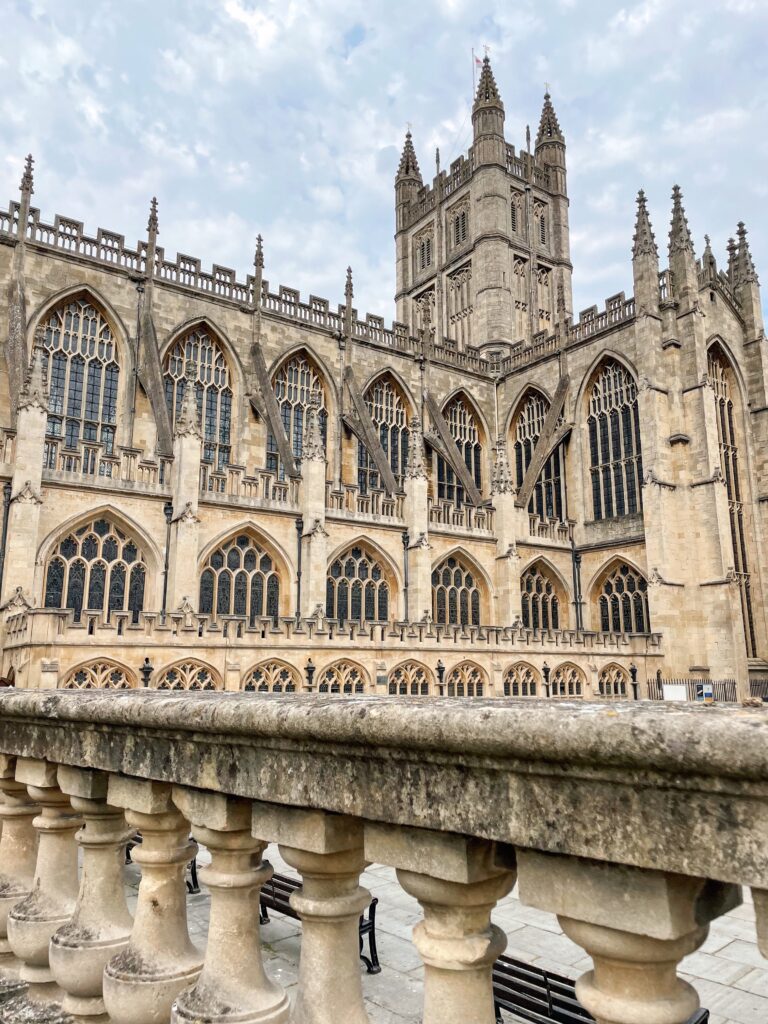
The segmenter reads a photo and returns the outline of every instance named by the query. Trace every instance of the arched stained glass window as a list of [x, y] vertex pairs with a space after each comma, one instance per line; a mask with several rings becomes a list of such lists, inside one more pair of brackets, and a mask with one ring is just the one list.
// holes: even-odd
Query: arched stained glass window
[[[548, 457], [539, 475], [530, 499], [529, 512], [545, 519], [553, 519], [564, 522], [567, 516], [565, 485], [565, 468], [566, 446], [563, 440]], [[535, 448], [543, 429], [550, 405], [547, 399], [538, 391], [531, 391], [516, 414], [512, 429], [514, 440], [515, 474], [518, 489], [522, 486], [526, 472], [531, 462]], [[564, 422], [561, 414], [558, 424]]]
[[80, 621], [83, 611], [101, 611], [109, 621], [113, 612], [130, 611], [133, 623], [138, 621], [139, 613], [143, 610], [147, 569], [143, 553], [135, 541], [120, 528], [105, 517], [99, 517], [68, 533], [54, 548], [47, 564], [45, 586], [45, 608], [71, 608], [76, 622]]
[[425, 666], [413, 661], [408, 661], [398, 666], [390, 672], [388, 682], [388, 691], [390, 695], [429, 695], [431, 691], [430, 675]]
[[446, 679], [446, 696], [456, 696], [465, 697], [483, 696], [485, 680], [485, 675], [479, 666], [471, 662], [463, 662], [451, 670]]
[[278, 693], [283, 692], [290, 693], [302, 689], [299, 674], [296, 669], [280, 661], [271, 660], [262, 663], [250, 671], [245, 679], [243, 689], [247, 691], [270, 692]]
[[130, 689], [136, 687], [136, 678], [123, 667], [108, 661], [95, 661], [72, 670], [61, 685], [61, 688], [74, 689]]
[[390, 616], [390, 586], [381, 560], [367, 548], [361, 545], [355, 545], [333, 560], [328, 571], [326, 587], [326, 616], [342, 623], [348, 621], [387, 622]]
[[625, 669], [617, 665], [607, 665], [600, 673], [598, 684], [599, 693], [602, 697], [610, 699], [613, 698], [624, 699], [628, 697], [629, 676]]
[[[77, 448], [80, 442], [101, 442], [107, 455], [114, 451], [117, 414], [119, 371], [117, 348], [111, 327], [101, 312], [85, 297], [67, 301], [47, 314], [41, 325], [44, 331], [43, 345], [47, 355], [44, 368], [48, 376], [50, 395], [46, 433], [49, 438], [62, 441], [65, 448]], [[51, 457], [49, 468], [55, 468], [55, 459]]]
[[[477, 418], [469, 402], [461, 395], [457, 395], [442, 412], [462, 458], [479, 491], [482, 490], [482, 448], [480, 428]], [[463, 505], [466, 498], [464, 488], [456, 478], [453, 470], [443, 457], [436, 453], [437, 499]]]
[[481, 585], [476, 573], [455, 556], [448, 556], [432, 571], [432, 590], [433, 618], [435, 622], [448, 625], [480, 625]]
[[227, 541], [209, 555], [201, 574], [199, 604], [200, 612], [213, 617], [234, 615], [247, 618], [252, 627], [259, 618], [270, 617], [276, 624], [280, 608], [279, 596], [280, 582], [274, 559], [250, 534], [241, 533]]
[[521, 578], [521, 597], [523, 625], [528, 628], [537, 629], [560, 629], [560, 602], [553, 579], [545, 567], [537, 561], [525, 571]]
[[585, 681], [584, 673], [575, 666], [567, 663], [557, 667], [551, 676], [551, 696], [554, 698], [583, 697]]
[[521, 662], [510, 667], [504, 674], [503, 691], [505, 696], [520, 697], [537, 697], [538, 675], [531, 665]]
[[170, 666], [161, 672], [155, 684], [158, 689], [165, 690], [217, 690], [222, 689], [220, 680], [208, 666], [193, 660], [189, 660]]
[[[313, 394], [320, 399], [318, 417], [323, 442], [327, 442], [327, 405], [321, 375], [312, 361], [303, 352], [298, 352], [283, 363], [273, 377], [272, 384], [287, 438], [295, 458], [299, 460], [302, 456], [308, 408]], [[268, 432], [266, 461], [267, 469], [283, 478], [286, 472], [281, 463], [276, 439]]]
[[[397, 485], [401, 487], [408, 454], [408, 407], [401, 390], [392, 377], [388, 375], [378, 379], [366, 390], [364, 398], [382, 448], [393, 472]], [[379, 489], [382, 485], [375, 463], [364, 444], [358, 440], [358, 485], [361, 492], [366, 493], [371, 489]]]
[[186, 380], [190, 379], [194, 383], [197, 411], [203, 433], [203, 459], [219, 470], [231, 462], [232, 426], [232, 377], [222, 346], [204, 327], [197, 327], [178, 339], [172, 346], [165, 358], [165, 395], [173, 425], [181, 411]]
[[602, 632], [623, 633], [650, 633], [647, 590], [647, 581], [639, 572], [625, 563], [620, 563], [604, 578], [601, 588], [599, 600], [600, 618], [600, 628]]
[[325, 693], [346, 695], [361, 694], [365, 693], [367, 689], [367, 677], [362, 667], [348, 660], [342, 660], [324, 669], [320, 676], [318, 684], [318, 693]]
[[642, 462], [637, 389], [634, 379], [622, 365], [610, 359], [601, 366], [589, 391], [589, 403], [588, 426], [594, 518], [598, 520], [637, 513], [642, 507]]
[[751, 579], [747, 553], [748, 549], [744, 501], [740, 472], [739, 430], [740, 416], [734, 405], [735, 383], [731, 366], [719, 346], [713, 346], [708, 353], [708, 377], [713, 388], [722, 474], [725, 479], [729, 510], [734, 567], [740, 590], [743, 622], [748, 655], [756, 658], [757, 649], [752, 597]]

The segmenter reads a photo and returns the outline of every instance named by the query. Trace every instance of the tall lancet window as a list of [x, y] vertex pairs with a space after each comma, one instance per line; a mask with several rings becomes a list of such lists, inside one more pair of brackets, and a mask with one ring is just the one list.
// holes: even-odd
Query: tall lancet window
[[[565, 481], [566, 449], [565, 442], [561, 441], [547, 458], [534, 487], [529, 504], [529, 512], [545, 519], [553, 519], [564, 522], [567, 516]], [[549, 401], [539, 392], [531, 390], [520, 408], [513, 422], [514, 451], [516, 482], [518, 490], [522, 485], [544, 425], [550, 406]]]
[[[393, 472], [397, 485], [401, 487], [408, 454], [408, 408], [404, 395], [391, 376], [387, 375], [376, 380], [365, 392], [365, 401], [383, 450]], [[382, 483], [374, 461], [364, 444], [358, 440], [358, 485], [362, 493], [366, 493], [371, 489], [381, 488]]]
[[[50, 393], [47, 438], [58, 440], [66, 448], [76, 448], [82, 442], [101, 442], [107, 455], [113, 453], [115, 441], [119, 376], [118, 353], [112, 330], [105, 317], [86, 297], [68, 300], [47, 314], [41, 325], [44, 331], [43, 345], [47, 354], [47, 363], [44, 367], [48, 375]], [[49, 442], [46, 449], [50, 468], [55, 466], [55, 446]]]
[[641, 483], [642, 479], [642, 462], [637, 389], [634, 379], [622, 365], [610, 359], [600, 367], [588, 392], [589, 398], [588, 426], [594, 519], [599, 520], [637, 513], [642, 507]]
[[[461, 456], [478, 490], [482, 490], [482, 447], [480, 427], [476, 415], [467, 401], [462, 395], [458, 395], [451, 402], [443, 414]], [[466, 500], [465, 489], [457, 479], [453, 470], [443, 457], [436, 453], [437, 499], [462, 504]]]
[[722, 351], [717, 347], [713, 347], [708, 354], [708, 367], [709, 379], [714, 391], [721, 467], [722, 474], [725, 479], [729, 510], [734, 567], [739, 585], [745, 637], [748, 656], [757, 657], [757, 648], [751, 588], [751, 576], [749, 568], [745, 502], [746, 498], [741, 477], [739, 437], [740, 411], [735, 402], [737, 392], [732, 370]]
[[[319, 371], [303, 352], [298, 352], [283, 363], [274, 375], [272, 383], [286, 435], [295, 458], [300, 460], [303, 450], [308, 408], [313, 394], [319, 395], [320, 403], [318, 417], [323, 441], [327, 442], [327, 407], [324, 388]], [[270, 431], [267, 438], [266, 468], [283, 478], [285, 474], [276, 440]]]
[[204, 327], [197, 327], [177, 340], [165, 357], [165, 393], [171, 419], [173, 424], [181, 411], [187, 374], [194, 385], [198, 412], [203, 432], [203, 459], [220, 470], [231, 462], [232, 408], [232, 383], [230, 370], [222, 346]]

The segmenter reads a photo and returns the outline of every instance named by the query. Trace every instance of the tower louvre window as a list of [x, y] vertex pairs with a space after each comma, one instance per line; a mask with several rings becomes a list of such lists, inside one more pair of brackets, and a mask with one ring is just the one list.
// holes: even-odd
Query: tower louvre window
[[417, 243], [416, 255], [417, 269], [423, 271], [432, 265], [432, 239], [431, 235], [425, 235]]
[[542, 213], [539, 220], [539, 236], [541, 244], [546, 244], [547, 238], [546, 223], [544, 214]]
[[468, 234], [468, 219], [466, 210], [460, 210], [453, 218], [453, 245], [458, 246], [462, 244], [466, 241]]

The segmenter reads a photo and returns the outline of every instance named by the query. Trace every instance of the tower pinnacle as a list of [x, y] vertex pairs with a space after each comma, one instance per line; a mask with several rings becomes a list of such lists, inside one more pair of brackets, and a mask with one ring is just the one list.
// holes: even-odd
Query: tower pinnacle
[[669, 250], [670, 258], [675, 253], [689, 253], [693, 254], [694, 250], [690, 232], [682, 201], [682, 195], [679, 185], [674, 185], [672, 195], [673, 205], [671, 225], [669, 239]]
[[491, 67], [489, 58], [487, 54], [484, 58], [481, 72], [473, 107], [473, 113], [480, 107], [487, 107], [492, 106], [504, 109]]
[[422, 178], [413, 144], [411, 131], [409, 129], [406, 134], [405, 141], [397, 174], [397, 180], [408, 178], [415, 180], [422, 185]]
[[643, 255], [650, 255], [658, 259], [658, 251], [648, 213], [645, 193], [642, 189], [638, 192], [637, 203], [637, 213], [635, 231], [633, 238], [633, 260]]
[[548, 89], [544, 96], [544, 100], [539, 127], [536, 139], [536, 148], [548, 142], [565, 142], [551, 99]]
[[736, 264], [736, 277], [738, 285], [749, 284], [757, 281], [757, 275], [747, 239], [746, 237], [747, 233], [744, 222], [739, 222], [737, 229], [738, 243], [738, 248]]

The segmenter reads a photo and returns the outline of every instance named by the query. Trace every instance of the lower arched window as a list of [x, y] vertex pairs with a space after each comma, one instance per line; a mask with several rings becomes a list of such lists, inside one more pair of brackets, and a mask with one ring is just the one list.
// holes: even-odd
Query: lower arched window
[[583, 697], [585, 680], [582, 672], [575, 665], [565, 664], [558, 667], [551, 675], [551, 696], [556, 698]]
[[398, 666], [390, 672], [388, 684], [388, 691], [390, 695], [430, 695], [430, 676], [425, 666], [413, 661], [408, 661]]
[[247, 618], [253, 626], [257, 619], [268, 617], [276, 624], [279, 614], [279, 599], [280, 583], [274, 560], [252, 536], [244, 533], [233, 537], [210, 554], [206, 561], [200, 580], [200, 612], [214, 617], [234, 615]]
[[524, 572], [521, 578], [521, 601], [523, 625], [528, 628], [537, 629], [560, 629], [560, 604], [552, 577], [540, 563], [535, 563]]
[[130, 689], [136, 686], [135, 677], [124, 668], [113, 662], [99, 660], [79, 667], [71, 671], [62, 684], [60, 688], [75, 689]]
[[250, 671], [246, 677], [243, 689], [247, 691], [270, 692], [278, 693], [283, 692], [290, 693], [300, 689], [300, 678], [298, 672], [290, 666], [280, 661], [271, 660], [262, 663]]
[[530, 665], [521, 662], [510, 667], [504, 675], [503, 690], [505, 696], [520, 697], [537, 697], [537, 673]]
[[349, 695], [365, 693], [367, 688], [366, 683], [366, 677], [363, 669], [354, 663], [347, 660], [342, 660], [328, 667], [321, 673], [318, 685], [318, 692], [325, 693]]
[[604, 578], [599, 596], [600, 626], [601, 632], [626, 633], [650, 633], [647, 588], [647, 582], [640, 572], [625, 563], [620, 563]]
[[605, 698], [626, 698], [628, 694], [629, 677], [627, 672], [618, 665], [608, 665], [600, 673], [598, 684], [599, 694]]
[[211, 669], [199, 662], [190, 660], [167, 667], [158, 677], [156, 687], [162, 690], [216, 690], [221, 689], [221, 684]]
[[333, 560], [329, 568], [326, 585], [326, 616], [342, 623], [349, 621], [388, 622], [390, 611], [390, 587], [381, 560], [364, 546], [355, 545]]
[[448, 625], [480, 625], [481, 596], [479, 582], [476, 573], [463, 563], [461, 559], [455, 556], [448, 556], [432, 571], [432, 588], [433, 618], [436, 623]]
[[447, 678], [446, 692], [447, 696], [473, 697], [478, 696], [483, 696], [485, 678], [482, 669], [477, 665], [471, 662], [463, 662], [452, 669]]
[[80, 622], [83, 611], [102, 612], [108, 621], [114, 612], [130, 612], [133, 623], [138, 621], [139, 613], [143, 610], [147, 567], [142, 550], [132, 538], [106, 517], [98, 517], [68, 533], [56, 546], [47, 565], [44, 602], [46, 608], [60, 608], [72, 610], [76, 622]]

